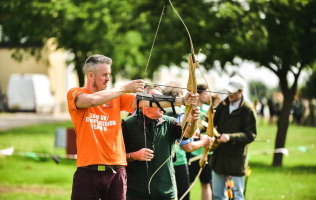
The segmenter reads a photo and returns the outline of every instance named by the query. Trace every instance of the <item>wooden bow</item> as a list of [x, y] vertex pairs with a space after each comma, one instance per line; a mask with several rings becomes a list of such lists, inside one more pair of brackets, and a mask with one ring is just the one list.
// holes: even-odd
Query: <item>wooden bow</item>
[[[210, 107], [207, 113], [208, 117], [208, 123], [206, 133], [208, 136], [217, 138], [215, 142], [209, 147], [204, 147], [204, 150], [201, 158], [199, 163], [200, 167], [199, 173], [197, 175], [194, 181], [188, 189], [179, 200], [182, 200], [188, 193], [192, 188], [200, 176], [203, 169], [206, 165], [208, 160], [208, 156], [209, 152], [215, 149], [219, 144], [218, 137], [219, 139], [219, 134], [215, 128], [214, 129], [214, 124], [213, 120], [215, 112], [214, 113], [213, 101], [211, 96], [210, 98]], [[196, 63], [200, 70], [207, 86], [207, 87], [210, 92], [210, 89], [202, 71], [199, 65], [199, 64], [198, 60]]]
[[[195, 71], [197, 64], [196, 58], [195, 58], [193, 45], [191, 37], [189, 32], [185, 24], [173, 6], [171, 2], [171, 0], [169, 0], [170, 4], [182, 22], [186, 29], [188, 33], [190, 41], [191, 49], [191, 53], [188, 59], [189, 67], [189, 77], [187, 85], [187, 90], [194, 93], [195, 95], [197, 92], [197, 83], [196, 78]], [[153, 174], [149, 181], [148, 188], [150, 194], [150, 184], [152, 179], [157, 172], [161, 169], [163, 165], [167, 163], [169, 159], [171, 159], [174, 154], [178, 148], [188, 127], [191, 124], [189, 124], [191, 113], [194, 107], [193, 105], [188, 105], [190, 106], [186, 106], [186, 109], [184, 117], [181, 123], [182, 133], [182, 135], [178, 144], [166, 161], [162, 163], [162, 164]]]
[[[216, 148], [220, 143], [218, 140], [220, 136], [220, 135], [214, 126], [214, 120], [213, 122], [214, 116], [215, 114], [213, 101], [211, 95], [210, 100], [210, 107], [207, 113], [208, 117], [208, 123], [206, 131], [206, 135], [210, 136], [211, 137], [215, 137], [216, 139], [210, 147], [204, 147], [204, 150], [201, 158], [199, 164], [201, 168], [204, 168], [207, 163], [208, 159], [208, 153], [211, 151], [215, 150]], [[199, 65], [199, 63], [198, 62], [198, 66], [204, 79], [207, 86], [208, 90], [210, 90], [209, 86]]]

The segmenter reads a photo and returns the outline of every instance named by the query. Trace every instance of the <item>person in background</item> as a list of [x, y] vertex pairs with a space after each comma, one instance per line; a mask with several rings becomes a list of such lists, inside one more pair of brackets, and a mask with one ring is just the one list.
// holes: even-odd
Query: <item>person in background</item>
[[316, 106], [315, 107], [316, 103], [316, 100], [311, 98], [310, 100], [309, 98], [309, 109], [310, 113], [309, 115], [310, 121], [309, 126], [315, 127], [316, 123], [316, 117], [315, 119], [316, 113], [316, 108], [315, 110]]
[[[209, 136], [204, 135], [200, 135], [200, 141], [194, 141], [193, 136], [187, 140], [182, 140], [180, 144], [180, 148], [177, 148], [176, 153], [176, 160], [173, 164], [174, 166], [178, 198], [181, 198], [186, 191], [187, 191], [190, 186], [190, 179], [187, 159], [186, 156], [186, 152], [192, 152], [203, 147], [206, 147], [211, 145], [213, 141]], [[184, 111], [180, 107], [176, 107], [176, 114], [173, 113], [171, 108], [165, 108], [166, 112], [165, 115], [170, 116], [176, 118], [179, 123], [181, 123], [184, 116]], [[166, 87], [163, 91], [163, 95], [174, 96], [172, 95], [178, 96], [182, 96], [182, 90], [178, 88]], [[171, 82], [166, 85], [171, 86], [180, 87], [179, 83]], [[185, 200], [190, 200], [190, 192], [182, 199]], [[179, 140], [178, 138], [177, 143], [178, 145]]]
[[[153, 174], [173, 152], [175, 140], [181, 138], [182, 132], [181, 124], [174, 118], [163, 115], [163, 111], [159, 108], [142, 108], [139, 116], [136, 115], [128, 117], [122, 120], [122, 130], [127, 153], [125, 159], [129, 162], [126, 168], [127, 176], [127, 191], [126, 200], [146, 200], [155, 199], [164, 200], [176, 199], [176, 186], [174, 180], [172, 159], [169, 159], [165, 165], [161, 168], [158, 171], [154, 177], [152, 177]], [[199, 107], [195, 107], [190, 114], [191, 118], [189, 123], [191, 124], [183, 135], [185, 140], [191, 137], [195, 132], [200, 114]], [[159, 87], [147, 86], [144, 91], [147, 94], [153, 95], [162, 94]], [[149, 188], [149, 181], [152, 176], [150, 188]], [[188, 105], [187, 100], [185, 105]]]
[[[220, 144], [214, 151], [211, 157], [210, 165], [212, 169], [212, 184], [213, 200], [227, 200], [226, 194], [225, 179], [231, 177], [234, 183], [233, 189], [233, 196], [234, 200], [244, 200], [243, 190], [244, 192], [244, 179], [248, 164], [247, 157], [248, 147], [249, 143], [253, 142], [257, 135], [256, 120], [256, 112], [250, 104], [245, 101], [242, 93], [245, 86], [245, 82], [240, 76], [232, 76], [230, 79], [226, 89], [230, 95], [216, 107], [216, 111], [214, 117], [214, 126], [221, 135], [219, 140]], [[201, 131], [206, 130], [206, 127], [202, 124], [198, 124]], [[205, 114], [201, 120], [208, 122], [208, 118]]]
[[[211, 169], [209, 165], [206, 165], [202, 171], [200, 177], [201, 188], [202, 194], [202, 200], [207, 200], [212, 199], [212, 191], [211, 186], [212, 174]], [[208, 112], [210, 105], [209, 107], [210, 101], [210, 95], [207, 91], [206, 93], [207, 87], [205, 84], [198, 84], [197, 87], [199, 95], [199, 97], [196, 105], [201, 107], [200, 108], [201, 112], [200, 120], [204, 114]], [[190, 183], [193, 183], [200, 169], [199, 160], [198, 160], [191, 162], [191, 165], [189, 165]], [[191, 156], [198, 156], [203, 154], [204, 147], [197, 150], [192, 152], [191, 151]], [[204, 138], [206, 130], [201, 132], [200, 138]], [[208, 157], [208, 161], [210, 158], [211, 152]]]
[[274, 102], [272, 96], [271, 96], [267, 99], [267, 103], [269, 110], [269, 124], [272, 125], [273, 125], [274, 121], [274, 114], [275, 116], [274, 107]]
[[299, 96], [296, 96], [294, 101], [293, 104], [293, 122], [296, 122], [298, 126], [300, 126], [302, 121], [303, 116], [305, 111], [305, 107], [304, 102]]

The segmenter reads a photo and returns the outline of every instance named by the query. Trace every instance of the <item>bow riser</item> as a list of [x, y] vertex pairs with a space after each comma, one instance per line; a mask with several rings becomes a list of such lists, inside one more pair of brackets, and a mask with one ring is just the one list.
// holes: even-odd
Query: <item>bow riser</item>
[[[206, 132], [206, 136], [207, 135], [211, 137], [214, 137], [214, 130], [215, 130], [213, 122], [214, 112], [213, 106], [211, 105], [207, 113], [208, 117], [209, 120], [208, 125]], [[208, 155], [211, 145], [209, 148], [205, 147], [203, 152], [202, 157], [199, 162], [200, 167], [203, 168], [206, 164], [208, 160]]]
[[181, 127], [183, 131], [183, 133], [184, 133], [189, 123], [190, 113], [192, 112], [193, 108], [193, 106], [186, 106], [186, 110], [185, 114], [181, 123]]
[[208, 160], [208, 154], [210, 151], [214, 151], [220, 143], [221, 142], [218, 142], [219, 135], [218, 131], [214, 128], [213, 127], [214, 136], [212, 136], [216, 138], [212, 145], [209, 148], [205, 147], [201, 158], [199, 162], [200, 167], [203, 168], [206, 164]]
[[[195, 54], [191, 53], [188, 59], [189, 67], [189, 77], [187, 85], [187, 90], [193, 92], [195, 95], [197, 92], [197, 86], [195, 73], [196, 65], [196, 60], [194, 55]], [[181, 125], [183, 132], [184, 135], [186, 129], [189, 122], [190, 115], [194, 107], [195, 106], [189, 105], [191, 106], [186, 106], [186, 111], [183, 119]]]
[[211, 137], [215, 137], [214, 130], [214, 125], [213, 121], [214, 117], [214, 110], [212, 105], [211, 105], [208, 111], [208, 120], [209, 118], [208, 126], [206, 131], [206, 135], [210, 136]]
[[187, 90], [190, 91], [192, 91], [195, 95], [197, 92], [197, 88], [196, 77], [195, 72], [197, 64], [196, 61], [194, 54], [192, 54], [194, 53], [190, 54], [188, 61], [189, 65], [189, 72], [190, 72], [188, 81], [187, 86]]
[[[148, 190], [150, 194], [150, 185], [151, 181], [154, 176], [161, 168], [172, 156], [175, 152], [179, 146], [187, 129], [189, 125], [189, 121], [190, 119], [191, 113], [194, 107], [193, 105], [188, 105], [190, 106], [186, 106], [186, 111], [183, 119], [181, 123], [182, 133], [179, 143], [165, 162], [163, 162], [161, 166], [155, 171], [149, 180], [148, 186]], [[197, 92], [197, 85], [195, 73], [196, 66], [196, 62], [197, 63], [194, 55], [193, 53], [189, 56], [188, 60], [190, 73], [189, 71], [189, 77], [187, 86], [187, 90], [194, 93], [195, 95]]]

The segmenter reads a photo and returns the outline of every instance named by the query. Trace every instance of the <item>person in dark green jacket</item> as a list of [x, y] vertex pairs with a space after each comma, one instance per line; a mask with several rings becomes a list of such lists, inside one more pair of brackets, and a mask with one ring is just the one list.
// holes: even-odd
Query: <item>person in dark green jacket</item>
[[[137, 121], [137, 116], [131, 116], [122, 120], [122, 129], [127, 155], [126, 153], [126, 158], [129, 163], [126, 168], [127, 176], [127, 189], [126, 200], [155, 200], [153, 199], [165, 200], [176, 199], [176, 192], [172, 159], [169, 159], [167, 163], [159, 170], [151, 180], [150, 189], [148, 189], [149, 181], [153, 174], [171, 154], [174, 148], [175, 140], [180, 138], [182, 134], [181, 124], [177, 122], [175, 118], [166, 116], [163, 116], [163, 111], [158, 108], [143, 108], [138, 120]], [[190, 125], [184, 134], [184, 140], [192, 137], [197, 127], [197, 120], [199, 119], [200, 113], [199, 106], [193, 109], [191, 114]], [[147, 87], [144, 91], [145, 93], [154, 94], [161, 94], [157, 87]], [[144, 130], [143, 124], [145, 124], [145, 133]]]
[[[244, 192], [244, 179], [248, 164], [247, 157], [249, 143], [253, 142], [257, 135], [256, 122], [256, 115], [253, 108], [249, 103], [245, 101], [243, 95], [242, 95], [245, 84], [244, 80], [240, 76], [235, 76], [230, 79], [226, 89], [230, 95], [216, 107], [216, 110], [214, 118], [214, 126], [221, 135], [219, 140], [220, 144], [214, 151], [211, 157], [210, 165], [212, 169], [212, 180], [213, 200], [226, 200], [225, 179], [230, 177], [234, 182], [234, 186], [232, 189], [234, 200], [239, 200], [244, 199], [243, 190]], [[199, 123], [199, 127], [202, 131], [206, 129], [201, 122]], [[205, 114], [201, 120], [208, 122], [207, 116]]]
[[[173, 163], [174, 167], [176, 181], [177, 191], [177, 195], [180, 199], [184, 194], [190, 187], [190, 177], [189, 168], [186, 155], [186, 152], [192, 152], [198, 149], [202, 148], [202, 152], [204, 147], [209, 147], [213, 143], [215, 138], [212, 138], [206, 135], [200, 135], [200, 140], [194, 142], [194, 138], [192, 137], [187, 140], [182, 140], [179, 147], [175, 152], [176, 156], [176, 161]], [[176, 82], [171, 82], [166, 84], [169, 86], [176, 86], [174, 87], [166, 87], [163, 92], [164, 95], [172, 96], [173, 95], [180, 97], [182, 94], [182, 90], [176, 87], [182, 86]], [[184, 111], [179, 107], [175, 107], [176, 112], [175, 115], [172, 111], [172, 108], [165, 108], [166, 111], [165, 115], [175, 117], [179, 123], [181, 123], [184, 115]], [[197, 106], [198, 106], [201, 96], [203, 96], [203, 99], [210, 101], [210, 97], [200, 92], [199, 93], [199, 98], [197, 102]], [[183, 200], [190, 200], [190, 191], [183, 198]], [[211, 192], [210, 183], [211, 178], [210, 177], [208, 182], [210, 194], [209, 198], [205, 199], [209, 200], [211, 196]], [[203, 89], [206, 90], [206, 86], [201, 88], [201, 85], [197, 85], [197, 89], [199, 90]], [[201, 102], [202, 107], [200, 107], [201, 114], [204, 107]], [[203, 194], [203, 183], [202, 185], [202, 192], [203, 200], [205, 192]], [[200, 133], [197, 130], [195, 134]], [[210, 171], [209, 176], [211, 176], [211, 170]], [[177, 144], [179, 141], [177, 139]], [[194, 178], [197, 175], [195, 174]], [[203, 171], [201, 175], [202, 177]]]

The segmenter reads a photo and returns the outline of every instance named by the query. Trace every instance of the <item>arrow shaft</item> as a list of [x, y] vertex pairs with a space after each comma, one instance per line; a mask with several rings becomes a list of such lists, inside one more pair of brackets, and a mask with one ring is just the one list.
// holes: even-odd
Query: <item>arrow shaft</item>
[[[150, 85], [159, 86], [168, 87], [182, 89], [188, 89], [186, 88], [172, 86], [163, 85], [150, 83], [145, 83], [145, 85]], [[198, 90], [196, 91], [205, 92], [215, 93], [222, 94], [226, 94], [231, 95], [229, 93], [221, 92], [217, 92], [205, 90]]]

